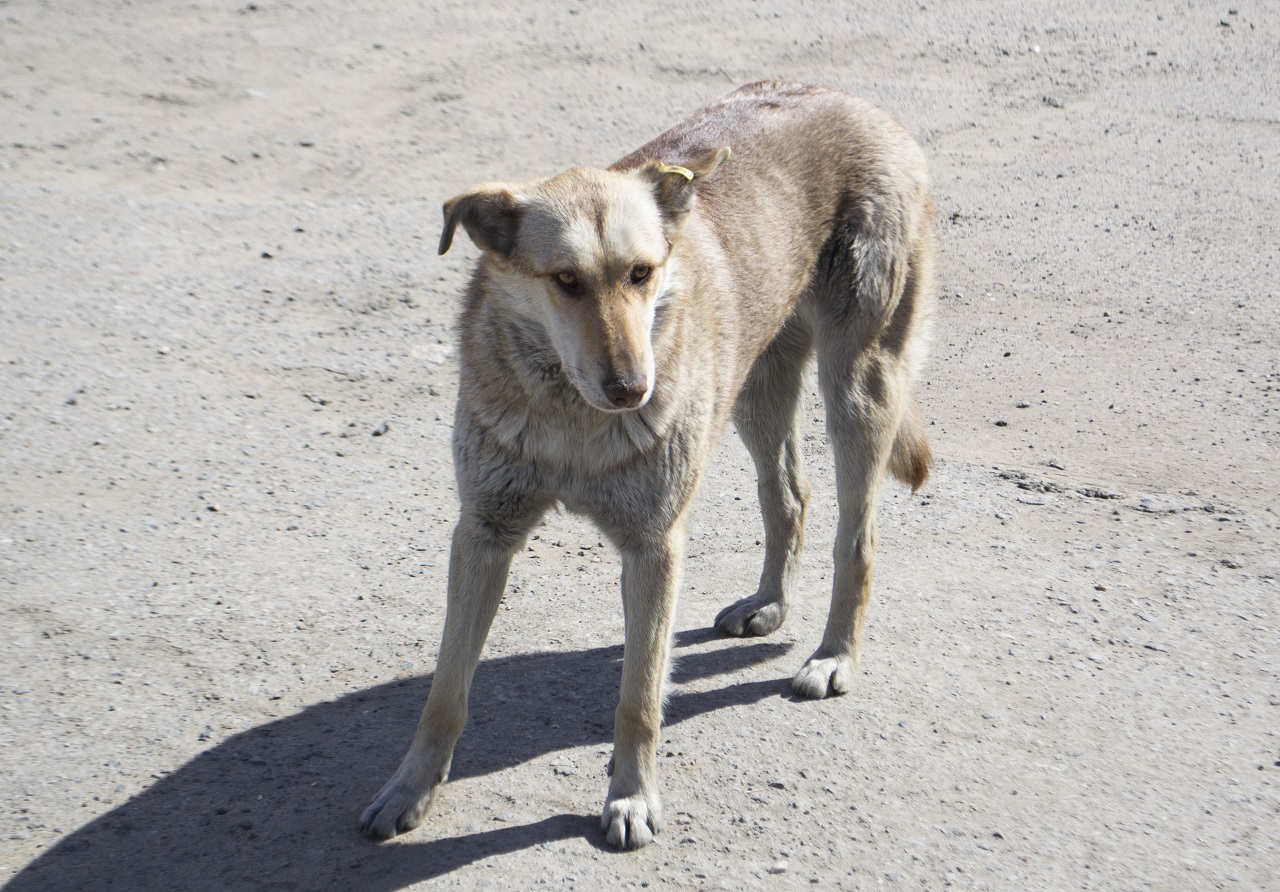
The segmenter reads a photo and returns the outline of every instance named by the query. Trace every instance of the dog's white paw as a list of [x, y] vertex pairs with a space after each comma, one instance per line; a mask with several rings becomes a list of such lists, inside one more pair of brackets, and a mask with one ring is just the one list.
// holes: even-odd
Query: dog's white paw
[[602, 813], [601, 824], [606, 833], [608, 843], [618, 849], [633, 850], [647, 845], [661, 828], [661, 807], [657, 795], [647, 796], [642, 792], [628, 796], [615, 798], [611, 796], [606, 802]]
[[830, 696], [844, 694], [853, 686], [857, 668], [856, 661], [849, 655], [826, 656], [821, 650], [814, 653], [793, 678], [791, 685], [793, 692], [798, 696], [810, 699], [822, 699]]
[[363, 813], [360, 822], [361, 834], [376, 840], [385, 840], [418, 827], [428, 812], [434, 797], [437, 786], [433, 784], [414, 784], [402, 779], [398, 775], [392, 778]]
[[786, 615], [786, 606], [775, 597], [765, 596], [758, 593], [740, 600], [721, 610], [715, 619], [715, 626], [720, 632], [735, 637], [766, 636], [777, 630], [782, 624]]

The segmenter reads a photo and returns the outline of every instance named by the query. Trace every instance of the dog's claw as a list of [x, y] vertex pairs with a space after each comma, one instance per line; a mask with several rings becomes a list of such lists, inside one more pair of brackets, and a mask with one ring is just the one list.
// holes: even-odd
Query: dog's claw
[[795, 675], [791, 683], [793, 693], [800, 697], [808, 699], [821, 699], [831, 696], [845, 694], [852, 686], [856, 671], [856, 664], [853, 658], [847, 655], [833, 656], [823, 656], [816, 652]]
[[615, 848], [626, 850], [638, 849], [648, 844], [661, 828], [660, 806], [656, 800], [650, 802], [642, 793], [626, 797], [606, 801], [600, 824], [605, 831], [608, 843]]
[[383, 841], [416, 828], [426, 815], [434, 798], [435, 786], [423, 792], [413, 792], [407, 785], [393, 780], [379, 794], [363, 813], [360, 822], [360, 830], [363, 835], [375, 840]]
[[786, 615], [786, 606], [778, 599], [757, 594], [738, 601], [721, 610], [715, 619], [715, 627], [724, 634], [737, 637], [766, 636], [777, 630], [782, 624]]

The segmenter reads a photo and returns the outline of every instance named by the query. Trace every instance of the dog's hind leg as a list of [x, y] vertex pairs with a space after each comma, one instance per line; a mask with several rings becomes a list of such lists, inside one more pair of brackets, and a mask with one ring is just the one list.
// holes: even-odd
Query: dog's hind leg
[[447, 778], [455, 745], [466, 721], [469, 690], [485, 639], [501, 600], [513, 556], [545, 506], [527, 507], [518, 523], [495, 524], [493, 520], [466, 511], [455, 530], [451, 549], [445, 628], [430, 692], [410, 748], [398, 769], [361, 816], [361, 830], [366, 836], [384, 840], [417, 827], [427, 813], [438, 787]]
[[723, 633], [734, 636], [764, 636], [773, 632], [782, 625], [798, 582], [805, 516], [810, 490], [802, 468], [799, 440], [796, 428], [796, 415], [801, 395], [804, 370], [812, 350], [812, 336], [805, 322], [794, 315], [756, 362], [735, 407], [735, 424], [755, 463], [765, 537], [765, 558], [757, 592], [722, 609], [715, 619], [715, 627]]
[[[923, 482], [929, 456], [912, 404], [915, 369], [925, 345], [930, 305], [930, 242], [926, 233], [912, 249], [881, 233], [860, 234], [853, 241], [854, 250], [836, 257], [829, 293], [820, 296], [822, 321], [815, 325], [819, 383], [827, 413], [827, 428], [834, 454], [839, 517], [834, 548], [834, 577], [830, 610], [821, 644], [791, 681], [795, 694], [814, 699], [845, 692], [852, 686], [859, 663], [861, 634], [870, 595], [876, 536], [876, 507], [885, 472], [891, 467], [915, 486]], [[932, 224], [926, 213], [922, 228]]]
[[901, 412], [896, 386], [885, 381], [887, 372], [878, 356], [863, 356], [849, 366], [834, 369], [832, 359], [824, 356], [819, 348], [819, 379], [827, 410], [827, 427], [835, 458], [835, 471], [839, 516], [834, 548], [834, 578], [830, 610], [821, 645], [791, 681], [796, 694], [813, 699], [846, 692], [852, 685], [858, 665], [862, 628], [870, 595], [876, 532], [875, 509]]

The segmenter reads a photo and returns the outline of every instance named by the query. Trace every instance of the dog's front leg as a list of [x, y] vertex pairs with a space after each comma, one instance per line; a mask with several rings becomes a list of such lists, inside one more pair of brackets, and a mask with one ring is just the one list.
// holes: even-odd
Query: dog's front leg
[[636, 849], [646, 845], [661, 828], [661, 807], [656, 774], [656, 751], [660, 733], [663, 687], [666, 678], [672, 620], [674, 615], [683, 558], [684, 524], [678, 523], [657, 542], [622, 547], [622, 591], [625, 625], [623, 669], [619, 703], [615, 716], [615, 741], [608, 795], [601, 819], [609, 843], [617, 848]]
[[435, 674], [413, 741], [400, 766], [361, 817], [361, 832], [374, 839], [387, 839], [417, 827], [429, 809], [437, 788], [447, 778], [455, 744], [466, 721], [468, 694], [478, 659], [503, 593], [513, 555], [524, 540], [523, 532], [496, 526], [492, 520], [464, 515], [454, 532], [449, 569], [446, 621]]

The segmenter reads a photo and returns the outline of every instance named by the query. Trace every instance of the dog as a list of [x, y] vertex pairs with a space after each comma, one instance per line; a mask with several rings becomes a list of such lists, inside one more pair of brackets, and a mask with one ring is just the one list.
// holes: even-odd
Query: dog
[[935, 215], [923, 153], [904, 128], [878, 106], [832, 88], [761, 81], [730, 92], [606, 169], [581, 167], [523, 184], [486, 183], [446, 201], [439, 253], [447, 252], [460, 225], [481, 250], [459, 318], [460, 382], [452, 447], [462, 511], [452, 539], [443, 637], [430, 693], [406, 757], [361, 818], [362, 833], [383, 840], [418, 826], [447, 775], [466, 718], [469, 688], [515, 554], [544, 513], [557, 503], [590, 517], [621, 553], [625, 627], [623, 668], [603, 826], [609, 845], [628, 850], [646, 845], [662, 825], [655, 756], [689, 507], [712, 452], [732, 419], [755, 462], [765, 536], [763, 569], [756, 592], [723, 608], [714, 626], [729, 636], [766, 636], [780, 627], [795, 596], [809, 487], [803, 472], [796, 420], [808, 360], [814, 355], [834, 457], [839, 511], [830, 612], [821, 642], [790, 682], [796, 696], [813, 699], [846, 692], [855, 680], [876, 542], [875, 507], [886, 470], [916, 490], [925, 482], [932, 459], [913, 394], [927, 352], [934, 304]]

